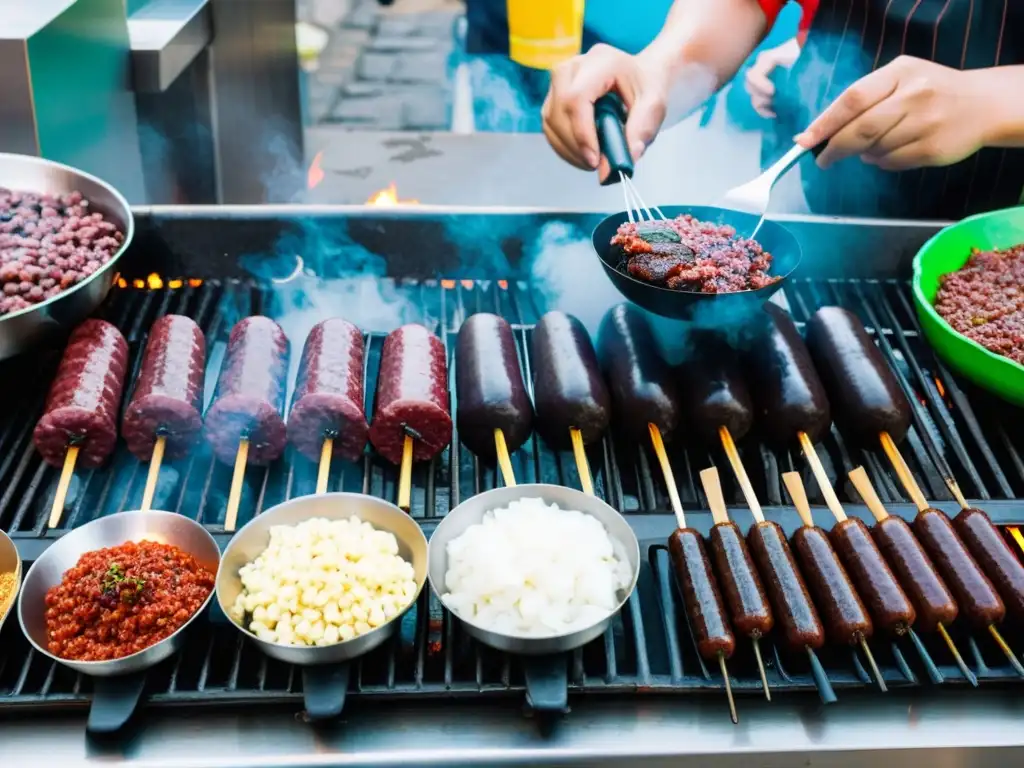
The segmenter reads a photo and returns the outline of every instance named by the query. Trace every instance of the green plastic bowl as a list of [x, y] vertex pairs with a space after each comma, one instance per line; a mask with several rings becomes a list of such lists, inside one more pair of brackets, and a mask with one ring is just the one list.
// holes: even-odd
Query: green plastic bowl
[[957, 332], [938, 314], [933, 305], [939, 288], [940, 276], [962, 269], [970, 256], [972, 248], [986, 250], [1007, 248], [1024, 242], [1024, 206], [972, 216], [944, 229], [933, 237], [920, 249], [914, 260], [913, 295], [918, 315], [928, 342], [948, 365], [979, 386], [1010, 402], [1024, 406], [1024, 366], [987, 349]]

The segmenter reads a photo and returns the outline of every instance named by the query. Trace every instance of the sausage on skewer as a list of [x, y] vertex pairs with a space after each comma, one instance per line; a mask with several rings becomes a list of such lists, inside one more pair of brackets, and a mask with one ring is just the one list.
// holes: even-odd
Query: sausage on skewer
[[1009, 614], [1018, 620], [1024, 619], [1024, 567], [986, 513], [980, 509], [966, 507], [953, 520], [954, 526], [968, 549], [999, 592]]

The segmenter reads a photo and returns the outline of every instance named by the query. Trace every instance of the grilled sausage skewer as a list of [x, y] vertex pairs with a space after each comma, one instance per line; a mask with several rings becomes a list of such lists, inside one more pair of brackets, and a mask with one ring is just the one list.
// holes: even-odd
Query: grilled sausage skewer
[[760, 639], [772, 629], [774, 621], [763, 586], [752, 561], [743, 536], [737, 525], [729, 520], [717, 469], [711, 467], [701, 471], [700, 476], [715, 524], [711, 531], [711, 547], [712, 557], [720, 576], [734, 627], [745, 634], [751, 639], [766, 699], [770, 701], [771, 696], [760, 648]]
[[849, 473], [851, 481], [876, 520], [871, 532], [893, 569], [897, 571], [917, 609], [919, 629], [926, 631], [936, 629], [944, 640], [962, 674], [973, 686], [977, 686], [977, 678], [967, 665], [946, 629], [957, 617], [959, 609], [953, 597], [910, 527], [902, 518], [889, 515], [876, 493], [863, 467], [858, 467]]
[[838, 641], [852, 646], [859, 645], [863, 651], [878, 685], [884, 693], [887, 689], [867, 641], [873, 635], [873, 624], [862, 601], [853, 586], [838, 556], [832, 548], [827, 532], [814, 525], [808, 500], [799, 474], [795, 472], [783, 473], [783, 479], [803, 524], [793, 536], [793, 544], [799, 555], [801, 563], [809, 578], [811, 589], [819, 606], [823, 610], [828, 631]]

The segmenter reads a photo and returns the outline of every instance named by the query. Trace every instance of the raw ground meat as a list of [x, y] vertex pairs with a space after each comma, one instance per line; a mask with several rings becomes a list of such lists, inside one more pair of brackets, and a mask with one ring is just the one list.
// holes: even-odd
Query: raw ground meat
[[996, 353], [1024, 365], [1024, 243], [1002, 251], [975, 251], [963, 268], [940, 278], [940, 286], [935, 303], [936, 311], [958, 332]]
[[638, 279], [675, 290], [708, 293], [724, 293], [756, 289], [775, 283], [779, 278], [767, 274], [773, 259], [756, 241], [737, 237], [734, 228], [700, 221], [689, 215], [683, 215], [671, 220], [622, 224], [610, 244], [618, 248], [622, 256], [619, 269]]

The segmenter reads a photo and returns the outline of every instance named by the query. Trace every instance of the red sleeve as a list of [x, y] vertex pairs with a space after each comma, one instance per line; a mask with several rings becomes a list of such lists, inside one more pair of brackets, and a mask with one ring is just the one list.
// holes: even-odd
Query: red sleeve
[[[820, 0], [798, 0], [803, 12], [799, 24], [797, 37], [800, 44], [802, 46], [818, 8]], [[769, 29], [773, 26], [778, 16], [790, 0], [756, 0], [766, 16]]]

